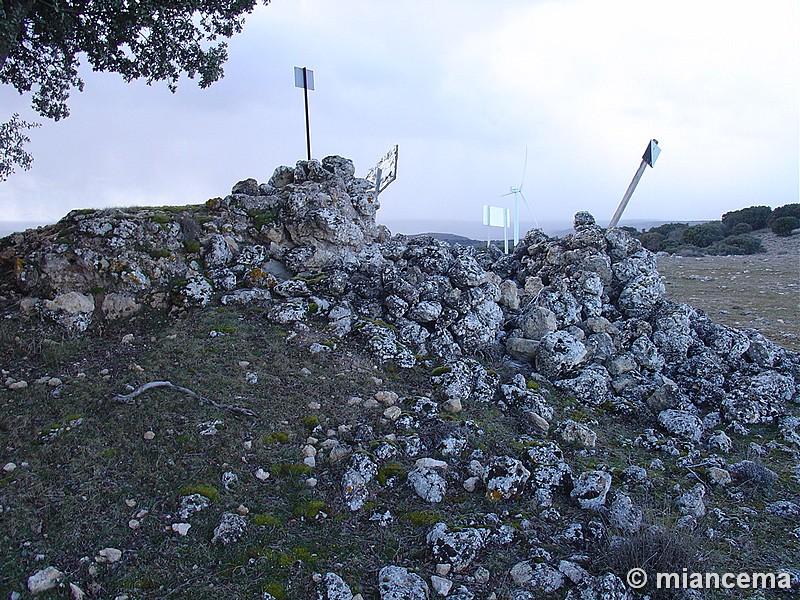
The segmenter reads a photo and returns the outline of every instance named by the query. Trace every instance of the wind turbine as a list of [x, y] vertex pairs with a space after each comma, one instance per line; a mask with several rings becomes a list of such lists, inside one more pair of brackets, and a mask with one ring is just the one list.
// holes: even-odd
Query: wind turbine
[[526, 146], [525, 155], [525, 161], [520, 185], [517, 187], [511, 187], [509, 192], [502, 196], [514, 195], [514, 247], [516, 247], [519, 241], [519, 196], [521, 196], [525, 204], [533, 217], [536, 227], [539, 228], [539, 224], [523, 191], [524, 182], [527, 165], [528, 151]]

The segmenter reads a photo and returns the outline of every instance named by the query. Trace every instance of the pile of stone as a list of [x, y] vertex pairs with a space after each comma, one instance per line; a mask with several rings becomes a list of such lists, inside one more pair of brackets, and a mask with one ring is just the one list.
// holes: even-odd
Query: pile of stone
[[735, 330], [713, 322], [695, 308], [666, 301], [654, 255], [623, 230], [604, 231], [587, 212], [576, 214], [573, 234], [554, 240], [537, 230], [529, 232], [511, 255], [448, 244], [429, 237], [393, 236], [374, 221], [378, 205], [371, 182], [355, 177], [352, 161], [335, 156], [278, 168], [267, 184], [250, 179], [237, 183], [228, 197], [209, 200], [204, 207], [159, 209], [74, 211], [54, 226], [6, 238], [0, 244], [6, 298], [19, 297], [19, 307], [28, 315], [40, 314], [80, 331], [99, 321], [130, 316], [146, 306], [180, 311], [210, 303], [262, 305], [272, 321], [292, 328], [311, 321], [329, 326], [332, 337], [360, 336], [378, 358], [409, 368], [422, 355], [451, 363], [464, 356], [511, 357], [579, 401], [626, 411], [639, 410], [644, 404], [670, 433], [695, 441], [712, 433], [719, 422], [747, 424], [769, 422], [785, 415], [785, 405], [797, 398], [800, 359], [752, 330]]

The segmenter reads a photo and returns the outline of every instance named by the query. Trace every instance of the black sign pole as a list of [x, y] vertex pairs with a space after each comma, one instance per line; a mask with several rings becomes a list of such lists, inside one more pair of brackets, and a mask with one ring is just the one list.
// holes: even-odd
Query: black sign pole
[[311, 152], [310, 129], [309, 109], [308, 92], [308, 83], [307, 68], [303, 66], [303, 81], [305, 104], [306, 133], [307, 141], [307, 152], [308, 160], [311, 161]]

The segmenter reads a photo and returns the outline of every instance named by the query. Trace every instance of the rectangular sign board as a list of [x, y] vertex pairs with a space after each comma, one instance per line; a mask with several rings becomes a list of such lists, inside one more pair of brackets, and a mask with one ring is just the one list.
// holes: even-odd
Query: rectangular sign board
[[483, 217], [483, 225], [494, 227], [508, 227], [508, 209], [501, 207], [487, 205], [483, 205], [484, 216]]
[[392, 182], [396, 179], [397, 174], [398, 152], [398, 145], [395, 145], [367, 174], [366, 179], [376, 184], [376, 193], [379, 194]]
[[307, 85], [307, 89], [314, 90], [314, 76], [313, 71], [309, 69], [305, 69], [306, 73], [306, 82], [304, 80], [303, 73], [304, 69], [299, 67], [295, 67], [294, 70], [295, 82], [295, 86], [301, 88], [306, 87], [305, 82]]

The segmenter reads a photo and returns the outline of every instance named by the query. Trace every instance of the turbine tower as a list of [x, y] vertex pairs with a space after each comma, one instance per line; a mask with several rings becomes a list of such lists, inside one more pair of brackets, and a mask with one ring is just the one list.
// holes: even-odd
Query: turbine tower
[[524, 182], [527, 166], [528, 151], [526, 146], [525, 155], [525, 159], [521, 181], [520, 185], [517, 187], [511, 187], [509, 192], [502, 196], [514, 195], [514, 227], [513, 231], [514, 241], [514, 247], [516, 247], [519, 241], [519, 197], [521, 196], [525, 204], [533, 217], [536, 228], [539, 228], [538, 221], [523, 191]]

